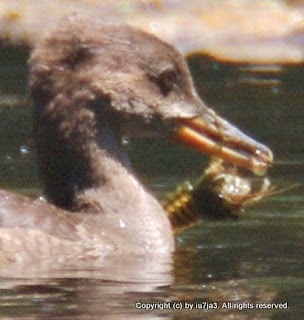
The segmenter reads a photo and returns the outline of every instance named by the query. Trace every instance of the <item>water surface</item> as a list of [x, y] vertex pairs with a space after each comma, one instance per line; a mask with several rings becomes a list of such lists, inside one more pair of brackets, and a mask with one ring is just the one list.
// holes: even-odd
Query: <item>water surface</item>
[[[248, 133], [273, 149], [276, 162], [269, 175], [276, 188], [284, 188], [296, 185], [293, 189], [273, 196], [243, 212], [237, 221], [203, 221], [177, 236], [178, 248], [172, 264], [161, 261], [130, 261], [124, 264], [118, 261], [92, 269], [66, 270], [60, 273], [38, 275], [33, 278], [26, 278], [21, 268], [17, 274], [0, 278], [0, 317], [28, 319], [70, 319], [232, 319], [301, 319], [304, 315], [303, 299], [304, 295], [304, 193], [303, 182], [304, 160], [304, 113], [303, 66], [267, 66], [231, 65], [192, 55], [189, 60], [200, 93], [208, 104]], [[31, 104], [27, 98], [26, 79], [27, 75], [26, 64], [27, 54], [24, 50], [2, 49], [0, 55], [0, 187], [28, 194], [40, 194], [33, 143], [31, 137]], [[147, 140], [129, 140], [127, 147], [135, 167], [148, 186], [161, 196], [183, 180], [197, 178], [206, 164], [207, 158], [185, 148], [175, 146], [166, 141]], [[288, 309], [257, 309], [255, 303], [287, 303]], [[228, 302], [234, 303], [232, 308], [223, 308]], [[153, 303], [155, 310], [147, 310]], [[194, 309], [189, 310], [191, 303]]]

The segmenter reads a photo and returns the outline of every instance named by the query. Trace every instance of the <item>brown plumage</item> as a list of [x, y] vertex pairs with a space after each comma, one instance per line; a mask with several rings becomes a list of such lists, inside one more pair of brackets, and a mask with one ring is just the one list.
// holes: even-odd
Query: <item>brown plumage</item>
[[[32, 52], [29, 62], [30, 68], [29, 84], [36, 107], [34, 132], [42, 181], [46, 198], [50, 203], [0, 191], [0, 222], [2, 227], [0, 235], [0, 260], [22, 263], [35, 258], [47, 261], [73, 262], [92, 259], [103, 259], [106, 254], [170, 254], [175, 248], [170, 224], [162, 207], [137, 179], [133, 172], [127, 156], [120, 144], [121, 136], [166, 135], [253, 170], [266, 170], [272, 159], [271, 151], [244, 135], [205, 106], [195, 93], [189, 71], [184, 60], [175, 48], [151, 35], [130, 26], [108, 25], [97, 19], [81, 15], [73, 15], [51, 30]], [[191, 132], [203, 136], [205, 130], [207, 135], [203, 142], [192, 137]], [[198, 121], [204, 125], [198, 128]], [[232, 153], [234, 146], [238, 150]], [[224, 145], [219, 147], [222, 140]]]

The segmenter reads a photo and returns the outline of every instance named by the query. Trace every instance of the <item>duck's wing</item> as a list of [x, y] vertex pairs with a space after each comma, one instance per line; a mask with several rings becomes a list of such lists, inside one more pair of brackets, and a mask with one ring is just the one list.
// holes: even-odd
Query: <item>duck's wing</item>
[[78, 261], [95, 259], [100, 260], [107, 254], [115, 255], [120, 251], [126, 253], [130, 252], [137, 253], [142, 253], [142, 248], [117, 232], [117, 228], [113, 228], [111, 223], [99, 215], [87, 213], [74, 213], [62, 210], [40, 199], [34, 199], [2, 190], [0, 190], [0, 264], [3, 259], [9, 260], [13, 257], [20, 256], [22, 261], [28, 260], [32, 261], [41, 256], [45, 263], [48, 261]]
[[80, 222], [79, 217], [68, 212], [59, 209], [40, 199], [32, 199], [28, 197], [12, 193], [4, 190], [0, 190], [0, 230], [3, 228], [23, 230], [38, 230], [45, 233], [62, 239], [71, 240], [78, 240], [77, 226]]

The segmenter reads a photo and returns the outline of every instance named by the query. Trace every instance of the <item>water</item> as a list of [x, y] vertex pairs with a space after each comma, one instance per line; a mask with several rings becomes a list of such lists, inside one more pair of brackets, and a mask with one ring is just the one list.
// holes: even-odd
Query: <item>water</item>
[[[48, 275], [37, 269], [36, 277], [26, 277], [24, 269], [16, 270], [15, 276], [0, 278], [0, 318], [43, 319], [204, 319], [210, 320], [231, 319], [266, 319], [283, 320], [303, 318], [304, 278], [304, 190], [303, 186], [304, 154], [303, 140], [304, 134], [303, 66], [269, 66], [231, 65], [193, 56], [188, 58], [200, 93], [207, 103], [232, 122], [272, 148], [277, 162], [268, 174], [277, 188], [295, 187], [283, 193], [275, 195], [243, 212], [238, 221], [203, 221], [176, 236], [178, 248], [173, 261], [110, 261], [105, 265], [91, 269], [63, 270]], [[36, 170], [34, 149], [31, 137], [31, 117], [26, 88], [26, 51], [1, 50], [0, 85], [0, 187], [28, 194], [39, 194], [39, 181]], [[146, 140], [125, 141], [134, 165], [146, 183], [161, 196], [179, 182], [197, 177], [206, 163], [205, 157], [185, 148], [174, 146], [167, 141]], [[282, 309], [257, 309], [257, 303], [281, 303]], [[235, 303], [227, 308], [228, 302]]]

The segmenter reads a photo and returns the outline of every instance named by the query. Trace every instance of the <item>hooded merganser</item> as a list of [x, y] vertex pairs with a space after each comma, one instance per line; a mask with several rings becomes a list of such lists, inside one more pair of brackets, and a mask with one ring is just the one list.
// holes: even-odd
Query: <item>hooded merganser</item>
[[109, 25], [96, 18], [78, 14], [69, 17], [52, 29], [34, 48], [29, 59], [30, 73], [29, 85], [36, 106], [34, 136], [36, 143], [40, 170], [47, 201], [25, 197], [0, 190], [0, 239], [2, 259], [21, 263], [26, 257], [62, 261], [80, 260], [84, 258], [102, 259], [105, 255], [126, 253], [145, 254], [171, 253], [175, 248], [171, 227], [164, 209], [156, 199], [138, 180], [120, 143], [122, 136], [164, 135], [259, 174], [263, 174], [272, 162], [272, 153], [268, 148], [248, 137], [204, 105], [196, 93], [185, 61], [174, 47], [150, 34], [126, 25]]

